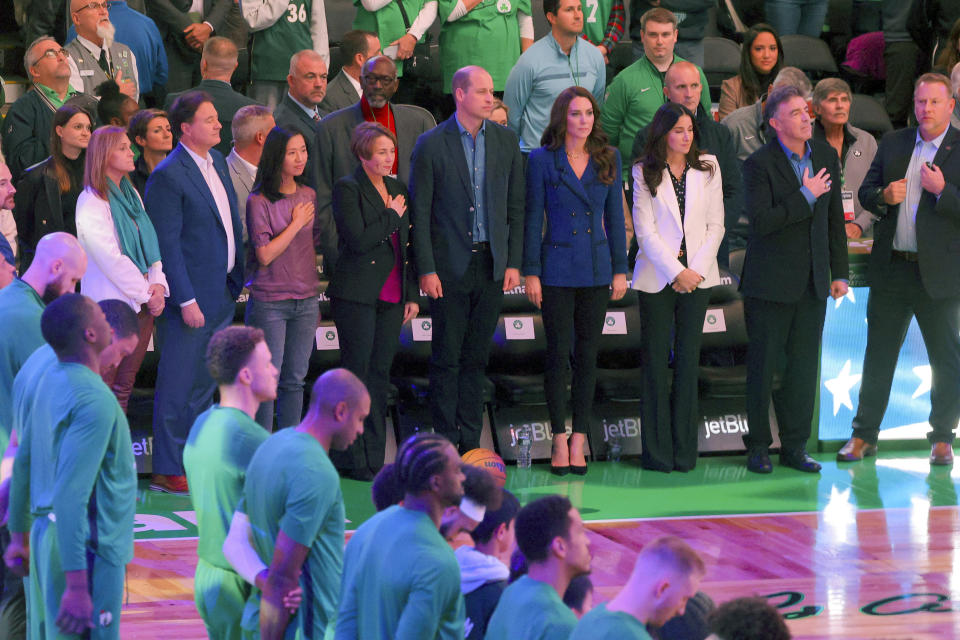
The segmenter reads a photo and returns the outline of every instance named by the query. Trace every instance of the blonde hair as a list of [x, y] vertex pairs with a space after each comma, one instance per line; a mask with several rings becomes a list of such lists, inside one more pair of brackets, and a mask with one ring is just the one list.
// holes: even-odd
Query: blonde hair
[[129, 142], [125, 128], [115, 126], [104, 126], [95, 130], [92, 135], [87, 149], [86, 156], [84, 178], [84, 186], [93, 189], [96, 194], [106, 200], [109, 191], [107, 185], [108, 178], [106, 171], [109, 155], [124, 141]]

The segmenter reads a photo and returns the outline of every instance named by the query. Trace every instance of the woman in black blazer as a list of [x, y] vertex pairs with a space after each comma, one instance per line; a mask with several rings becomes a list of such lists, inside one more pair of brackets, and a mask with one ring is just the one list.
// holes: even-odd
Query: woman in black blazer
[[327, 290], [339, 336], [342, 366], [354, 372], [367, 385], [372, 405], [362, 435], [345, 454], [336, 456], [335, 460], [342, 473], [355, 479], [370, 480], [384, 464], [386, 399], [390, 369], [398, 343], [400, 325], [417, 315], [419, 290], [408, 251], [410, 224], [406, 211], [406, 187], [391, 175], [396, 172], [396, 137], [381, 124], [364, 122], [355, 128], [351, 138], [351, 149], [362, 164], [351, 175], [341, 178], [334, 187], [332, 210], [339, 237], [339, 255], [336, 270]]
[[84, 173], [85, 151], [90, 139], [92, 130], [92, 116], [84, 110], [72, 104], [65, 104], [54, 115], [51, 128], [50, 157], [28, 169], [20, 179], [15, 197], [14, 215], [17, 225], [21, 256], [20, 272], [24, 273], [32, 261], [37, 243], [41, 237], [51, 232], [64, 231], [76, 236], [75, 212], [77, 200], [84, 187]]

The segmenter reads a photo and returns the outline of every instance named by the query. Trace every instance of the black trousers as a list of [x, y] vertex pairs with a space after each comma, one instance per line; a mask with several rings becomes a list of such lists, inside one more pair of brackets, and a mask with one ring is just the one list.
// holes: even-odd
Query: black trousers
[[877, 442], [880, 427], [887, 405], [900, 350], [911, 320], [915, 316], [924, 340], [932, 373], [930, 424], [933, 430], [927, 435], [930, 442], [953, 442], [955, 430], [960, 419], [960, 304], [960, 298], [931, 299], [921, 283], [918, 264], [894, 259], [887, 277], [871, 286], [867, 312], [868, 332], [857, 414], [853, 421], [853, 435], [873, 444]]
[[923, 65], [921, 51], [914, 42], [889, 42], [885, 44], [884, 59], [886, 70], [885, 97], [885, 107], [895, 129], [904, 127], [913, 111], [913, 102], [914, 82]]
[[[820, 348], [827, 300], [816, 297], [810, 285], [798, 302], [783, 303], [748, 297], [744, 298], [745, 317], [748, 336], [746, 398], [749, 432], [743, 439], [748, 451], [765, 451], [773, 443], [769, 419], [769, 407], [772, 396], [778, 423], [782, 451], [795, 451], [804, 447], [811, 434], [814, 407], [817, 389]], [[774, 374], [784, 362], [781, 389], [775, 394], [771, 393]]]
[[378, 472], [384, 463], [386, 441], [386, 409], [390, 370], [399, 342], [399, 337], [403, 316], [404, 304], [378, 301], [374, 304], [367, 304], [331, 297], [331, 307], [339, 338], [342, 366], [357, 375], [366, 385], [371, 399], [370, 413], [365, 420], [363, 434], [345, 451], [332, 453], [331, 459], [338, 468], [343, 470], [367, 468], [374, 473]]
[[443, 297], [431, 300], [432, 330], [432, 349], [429, 374], [430, 382], [430, 405], [434, 431], [447, 437], [462, 453], [479, 446], [483, 415], [483, 382], [493, 334], [496, 328], [503, 299], [502, 280], [493, 280], [493, 258], [488, 250], [473, 253], [467, 270], [459, 280], [442, 281]]
[[[640, 413], [641, 420], [642, 464], [645, 468], [668, 472], [674, 470], [689, 471], [695, 467], [698, 454], [698, 387], [699, 359], [704, 319], [710, 295], [710, 288], [699, 288], [690, 293], [680, 294], [669, 285], [657, 293], [638, 292], [641, 321], [642, 370], [643, 392]], [[674, 354], [672, 375], [669, 365], [671, 349]]]
[[[597, 357], [610, 291], [607, 285], [592, 287], [560, 287], [544, 285], [542, 289], [542, 316], [546, 337], [546, 359], [544, 377], [546, 399], [553, 434], [564, 434], [568, 400], [571, 400], [573, 432], [586, 434], [591, 422], [596, 381]], [[571, 394], [567, 393], [567, 384], [571, 384]], [[571, 340], [573, 349], [571, 362]]]

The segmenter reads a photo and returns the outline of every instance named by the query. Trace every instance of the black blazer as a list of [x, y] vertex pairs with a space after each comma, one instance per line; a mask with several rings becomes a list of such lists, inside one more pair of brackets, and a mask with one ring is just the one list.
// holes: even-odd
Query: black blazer
[[[928, 295], [935, 299], [960, 296], [960, 206], [960, 141], [960, 131], [950, 126], [933, 161], [944, 174], [946, 184], [939, 200], [930, 192], [922, 190], [916, 216], [916, 227], [918, 258], [921, 281]], [[882, 191], [891, 182], [904, 178], [912, 155], [917, 133], [917, 128], [907, 128], [885, 134], [859, 191], [859, 198], [864, 208], [880, 217], [874, 224], [874, 242], [869, 264], [870, 283], [880, 282], [885, 278], [890, 264], [900, 205], [889, 206], [884, 202]]]
[[[442, 281], [459, 280], [465, 273], [471, 258], [474, 200], [458, 125], [455, 115], [419, 137], [413, 152], [410, 190], [413, 207], [413, 243], [418, 274], [437, 273]], [[488, 236], [494, 261], [493, 280], [503, 280], [505, 268], [518, 268], [522, 266], [525, 184], [522, 159], [516, 134], [508, 128], [487, 121], [485, 127], [486, 162], [485, 173], [485, 200], [488, 212]]]
[[[338, 180], [334, 187], [332, 211], [339, 237], [339, 262], [326, 291], [329, 296], [367, 304], [374, 304], [395, 263], [395, 255], [390, 237], [394, 231], [398, 231], [402, 274], [402, 300], [416, 302], [419, 298], [419, 288], [413, 267], [410, 263], [409, 237], [410, 231], [409, 199], [406, 213], [401, 218], [394, 209], [386, 208], [380, 195], [361, 166], [351, 174]], [[407, 191], [401, 182], [390, 177], [384, 177], [389, 196], [403, 195], [407, 199]]]
[[790, 303], [797, 302], [808, 288], [812, 268], [814, 289], [817, 296], [825, 299], [829, 294], [831, 280], [848, 279], [848, 258], [841, 197], [840, 169], [837, 153], [828, 144], [813, 140], [809, 141], [814, 175], [825, 167], [832, 178], [831, 190], [817, 199], [812, 210], [801, 192], [801, 184], [778, 140], [774, 138], [747, 158], [743, 166], [745, 210], [750, 222], [750, 227], [741, 283], [742, 294], [774, 302]]
[[63, 215], [61, 193], [53, 168], [52, 156], [29, 168], [23, 175], [17, 186], [15, 197], [14, 217], [17, 225], [18, 239], [21, 249], [21, 273], [26, 271], [34, 256], [37, 242], [46, 234], [58, 231], [67, 231], [76, 235], [75, 221], [72, 221], [72, 227], [68, 227]]

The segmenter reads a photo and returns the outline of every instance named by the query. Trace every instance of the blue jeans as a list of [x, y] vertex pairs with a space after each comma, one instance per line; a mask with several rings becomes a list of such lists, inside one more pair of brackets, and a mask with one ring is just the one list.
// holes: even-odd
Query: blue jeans
[[[262, 329], [272, 356], [272, 362], [280, 373], [276, 405], [277, 427], [282, 428], [299, 424], [302, 418], [304, 379], [307, 373], [319, 314], [318, 298], [314, 298], [274, 301], [263, 301], [252, 298], [248, 300], [245, 317], [246, 324]], [[259, 424], [270, 430], [273, 423], [274, 401], [262, 402], [256, 417]]]
[[822, 32], [828, 8], [828, 0], [765, 0], [765, 12], [768, 23], [776, 29], [780, 36], [798, 34], [819, 38]]

